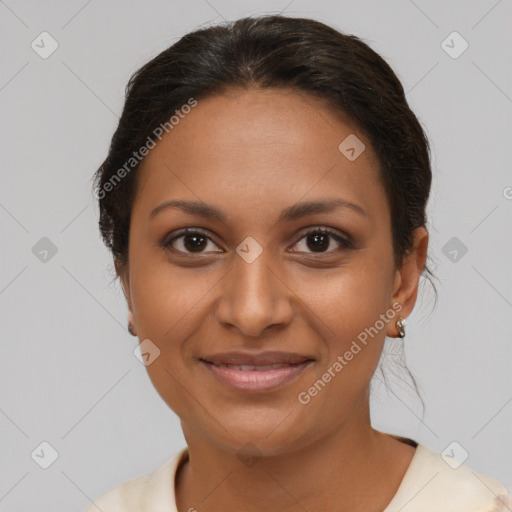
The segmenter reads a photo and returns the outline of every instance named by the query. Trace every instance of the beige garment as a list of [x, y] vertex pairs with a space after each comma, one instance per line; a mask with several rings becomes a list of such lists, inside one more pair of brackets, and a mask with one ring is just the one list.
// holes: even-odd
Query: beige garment
[[[512, 512], [512, 498], [504, 485], [492, 478], [475, 472], [464, 464], [454, 469], [439, 455], [431, 451], [422, 444], [418, 444], [416, 451], [395, 495], [383, 512]], [[176, 471], [180, 464], [188, 458], [188, 450], [185, 448], [171, 457], [167, 462], [150, 474], [132, 479], [108, 491], [87, 508], [84, 512], [160, 512], [177, 512], [174, 489]], [[192, 507], [188, 512], [195, 512]]]

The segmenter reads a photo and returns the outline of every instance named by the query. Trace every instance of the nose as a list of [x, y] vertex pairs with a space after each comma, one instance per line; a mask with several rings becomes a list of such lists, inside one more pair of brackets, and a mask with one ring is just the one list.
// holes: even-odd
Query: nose
[[223, 280], [220, 299], [217, 303], [216, 319], [225, 327], [235, 326], [246, 337], [259, 337], [266, 329], [275, 328], [282, 328], [291, 322], [293, 314], [292, 298], [293, 294], [279, 276], [279, 270], [264, 256], [265, 251], [254, 261], [250, 264], [240, 257], [235, 258], [234, 267]]

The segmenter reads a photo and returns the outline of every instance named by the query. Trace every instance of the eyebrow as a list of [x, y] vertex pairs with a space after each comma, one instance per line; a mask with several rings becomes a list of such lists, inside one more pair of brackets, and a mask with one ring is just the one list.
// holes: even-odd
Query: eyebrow
[[[280, 215], [278, 221], [292, 221], [310, 215], [320, 213], [327, 213], [332, 211], [339, 207], [348, 208], [363, 216], [367, 216], [366, 211], [360, 206], [342, 199], [326, 199], [321, 200], [298, 203], [283, 210]], [[216, 220], [225, 223], [227, 219], [226, 215], [215, 207], [199, 201], [181, 200], [170, 200], [159, 205], [152, 210], [149, 217], [152, 218], [162, 211], [171, 208], [177, 208], [188, 214]]]

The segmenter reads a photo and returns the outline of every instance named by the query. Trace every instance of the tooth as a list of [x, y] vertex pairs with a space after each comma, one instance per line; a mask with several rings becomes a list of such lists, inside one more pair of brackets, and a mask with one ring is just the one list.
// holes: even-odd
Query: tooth
[[264, 365], [258, 365], [260, 366], [252, 365], [245, 365], [223, 364], [219, 364], [218, 366], [224, 367], [241, 371], [266, 371], [291, 366], [291, 364], [287, 363], [274, 363], [276, 364]]
[[290, 366], [289, 364], [283, 363], [274, 363], [276, 364], [266, 365], [257, 365], [259, 366], [251, 365], [229, 365], [229, 367], [243, 371], [267, 371], [269, 370], [282, 368], [286, 366]]

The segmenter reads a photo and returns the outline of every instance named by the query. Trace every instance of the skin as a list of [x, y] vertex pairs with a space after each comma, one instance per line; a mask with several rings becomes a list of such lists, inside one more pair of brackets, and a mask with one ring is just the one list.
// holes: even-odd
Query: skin
[[[178, 510], [222, 511], [229, 510], [262, 511], [375, 511], [384, 509], [394, 495], [414, 454], [414, 448], [372, 428], [369, 413], [369, 383], [378, 363], [386, 336], [397, 337], [396, 316], [306, 405], [299, 403], [297, 395], [311, 387], [362, 332], [395, 304], [401, 305], [400, 315], [407, 318], [414, 306], [427, 252], [428, 235], [424, 227], [414, 230], [414, 247], [401, 268], [394, 268], [389, 205], [378, 175], [379, 163], [369, 141], [358, 126], [317, 98], [289, 90], [234, 90], [201, 100], [143, 160], [131, 218], [128, 266], [117, 265], [134, 327], [140, 340], [150, 339], [162, 352], [146, 369], [157, 391], [180, 419], [191, 457], [178, 471], [175, 488]], [[257, 352], [275, 350], [300, 353], [316, 360], [293, 381], [277, 390], [261, 393], [244, 393], [222, 384], [197, 361], [201, 355], [237, 350]], [[363, 207], [365, 214], [343, 207], [290, 221], [279, 221], [280, 211], [299, 202], [338, 197]], [[202, 201], [221, 210], [227, 218], [223, 223], [168, 207], [150, 219], [150, 213], [157, 205], [175, 199]], [[327, 248], [317, 250], [305, 233], [313, 227], [329, 227], [353, 240], [353, 248], [345, 248], [331, 236]], [[183, 227], [199, 228], [208, 236], [198, 254], [186, 236], [166, 248], [161, 244]], [[337, 148], [349, 134], [355, 134], [367, 147], [355, 161], [349, 161]], [[253, 237], [264, 250], [256, 260], [248, 264], [235, 250], [247, 236]], [[237, 455], [248, 442], [257, 448], [259, 457], [251, 466], [242, 463]]]

